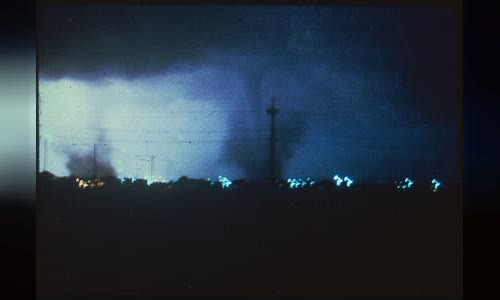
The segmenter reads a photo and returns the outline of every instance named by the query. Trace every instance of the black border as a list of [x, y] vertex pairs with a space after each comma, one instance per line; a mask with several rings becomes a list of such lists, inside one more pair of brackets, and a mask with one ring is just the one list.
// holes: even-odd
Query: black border
[[[159, 5], [172, 4], [205, 5], [209, 4], [242, 5], [250, 4], [269, 5], [345, 5], [354, 6], [358, 5], [381, 6], [406, 6], [429, 7], [445, 7], [457, 9], [461, 16], [463, 12], [463, 1], [459, 0], [378, 0], [371, 1], [369, 0], [331, 0], [327, 1], [323, 0], [270, 0], [261, 2], [244, 0], [187, 0], [183, 1], [163, 0], [60, 0], [38, 0], [36, 3], [37, 12], [36, 41], [36, 79], [37, 101], [37, 126], [36, 131], [37, 135], [36, 162], [37, 175], [39, 172], [39, 123], [38, 114], [39, 110], [38, 103], [38, 67], [38, 49], [39, 41], [38, 30], [39, 12], [44, 6], [57, 4], [72, 5], [103, 4], [122, 5], [120, 4], [133, 5]], [[464, 172], [464, 161], [463, 134], [464, 130], [463, 117], [463, 110], [462, 108], [461, 119], [461, 126], [459, 129], [460, 142], [459, 140], [461, 174], [463, 178]], [[463, 53], [462, 48], [464, 40], [460, 38], [460, 73], [461, 85], [463, 88]], [[463, 18], [460, 18], [460, 24], [461, 38], [463, 31]], [[379, 297], [348, 297], [349, 299], [374, 298], [381, 298]], [[427, 299], [442, 299], [450, 297], [429, 297]], [[462, 105], [464, 100], [462, 88], [460, 100]], [[345, 299], [345, 297], [331, 297], [334, 299]]]

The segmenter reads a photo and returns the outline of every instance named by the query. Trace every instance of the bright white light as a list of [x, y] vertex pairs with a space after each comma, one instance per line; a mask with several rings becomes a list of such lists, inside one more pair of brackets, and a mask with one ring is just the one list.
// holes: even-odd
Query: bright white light
[[311, 186], [315, 184], [315, 181], [313, 180], [309, 177], [308, 176], [307, 181], [309, 184], [309, 186]]
[[307, 183], [301, 178], [299, 180], [301, 187], [304, 187]]
[[431, 182], [432, 187], [433, 185], [433, 192], [436, 192], [441, 184], [438, 180], [434, 179]]
[[339, 186], [342, 184], [343, 180], [342, 178], [341, 178], [337, 175], [336, 174], [333, 178], [335, 182], [336, 180], [336, 185]]
[[334, 181], [336, 181], [336, 184], [337, 186], [341, 186], [343, 182], [345, 182], [347, 187], [350, 187], [354, 181], [351, 179], [347, 176], [346, 175], [343, 179], [337, 175], [336, 174], [333, 178]]
[[286, 181], [289, 183], [289, 187], [293, 189], [294, 188], [298, 188], [301, 183], [300, 182], [301, 178], [300, 180], [298, 180], [294, 178], [290, 178]]
[[352, 185], [353, 181], [353, 179], [352, 181], [349, 177], [345, 176], [344, 178], [344, 182], [345, 180], [346, 182], [347, 187], [350, 187]]
[[293, 189], [296, 188], [304, 188], [308, 186], [312, 186], [315, 182], [315, 181], [308, 177], [306, 180], [305, 180], [301, 178], [295, 179], [297, 178], [288, 178], [287, 180], [288, 185], [289, 183], [289, 188]]
[[221, 183], [223, 189], [224, 188], [228, 188], [232, 183], [228, 178], [223, 176], [219, 176], [218, 178], [220, 183]]
[[410, 189], [411, 187], [414, 183], [413, 181], [408, 178], [405, 178], [404, 181], [400, 181], [398, 185], [397, 186], [398, 189], [402, 188], [403, 189]]

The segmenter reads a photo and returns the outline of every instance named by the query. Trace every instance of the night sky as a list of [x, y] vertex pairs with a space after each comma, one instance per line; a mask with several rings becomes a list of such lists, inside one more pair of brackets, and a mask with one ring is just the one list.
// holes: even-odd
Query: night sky
[[336, 174], [349, 176], [357, 182], [387, 182], [396, 177], [409, 177], [418, 182], [438, 178], [445, 183], [459, 181], [460, 90], [459, 79], [459, 12], [444, 8], [313, 6], [72, 6], [47, 8], [41, 14], [39, 31], [40, 111], [40, 167], [57, 175], [80, 175], [92, 169], [93, 146], [95, 142], [100, 175], [135, 176], [150, 176], [149, 156], [156, 155], [154, 175], [158, 179], [176, 179], [184, 175], [197, 178], [224, 176], [239, 178], [261, 179], [267, 176], [270, 119], [266, 112], [274, 95], [277, 99], [277, 150], [282, 177], [332, 178]]

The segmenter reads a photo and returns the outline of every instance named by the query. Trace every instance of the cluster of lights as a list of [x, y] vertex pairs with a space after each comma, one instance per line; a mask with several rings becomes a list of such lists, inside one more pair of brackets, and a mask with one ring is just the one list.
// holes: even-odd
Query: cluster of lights
[[162, 178], [164, 177], [160, 176], [155, 179], [153, 175], [153, 177], [150, 177], [146, 175], [143, 177], [146, 181], [148, 186], [149, 186], [154, 183], [157, 182], [167, 182]]
[[[290, 189], [298, 189], [313, 186], [316, 182], [309, 177], [305, 180], [301, 178], [288, 178], [287, 181]], [[76, 178], [79, 188], [85, 189], [88, 188], [98, 188], [104, 186], [105, 182], [98, 179], [90, 180], [86, 181], [80, 178]], [[354, 181], [347, 176], [343, 178], [337, 175], [332, 178], [338, 187], [345, 183], [346, 187], [351, 187]], [[397, 185], [397, 189], [411, 189], [414, 183], [415, 182], [407, 177], [403, 181], [395, 182]], [[218, 176], [218, 182], [221, 184], [222, 188], [229, 188], [233, 182], [224, 176]], [[443, 184], [436, 179], [432, 179], [431, 184], [431, 188], [433, 192], [437, 192]], [[119, 177], [121, 183], [124, 184], [128, 179], [132, 184], [138, 179], [134, 176], [127, 177]], [[146, 176], [144, 178], [147, 182], [148, 186], [155, 182], [167, 182], [160, 176], [157, 181]], [[213, 186], [216, 183], [210, 178], [205, 179]]]
[[353, 180], [346, 176], [343, 178], [342, 178], [337, 175], [336, 174], [333, 178], [333, 179], [336, 183], [337, 186], [341, 186], [343, 182], [345, 182], [347, 187], [350, 187], [352, 185], [353, 181]]
[[223, 176], [220, 176], [218, 177], [220, 184], [221, 182], [222, 188], [226, 188], [230, 187], [230, 186], [232, 183], [228, 178]]
[[438, 188], [441, 186], [441, 182], [437, 181], [439, 180], [433, 179], [432, 179], [431, 183], [433, 191], [433, 192], [437, 192]]
[[288, 178], [287, 181], [288, 184], [291, 189], [298, 188], [303, 188], [306, 186], [311, 186], [315, 184], [315, 181], [310, 178], [308, 178], [305, 180], [304, 180], [301, 178], [298, 179], [294, 178]]
[[128, 180], [126, 179], [130, 179], [131, 183], [133, 183], [138, 179], [134, 176], [130, 175], [127, 177], [119, 177], [121, 185], [122, 184], [123, 184]]
[[[146, 180], [148, 186], [149, 186], [156, 182], [166, 183], [167, 181], [161, 176], [160, 176], [155, 179], [154, 177], [150, 177], [146, 175], [142, 178], [145, 180]], [[121, 185], [122, 184], [126, 183], [127, 180], [130, 180], [131, 183], [134, 183], [138, 178], [134, 176], [130, 175], [126, 177], [118, 177], [120, 181]]]
[[398, 189], [410, 189], [411, 187], [414, 183], [413, 181], [408, 178], [404, 178], [406, 179], [402, 182], [399, 182], [399, 184], [397, 186]]
[[96, 179], [94, 181], [90, 180], [85, 181], [85, 180], [78, 178], [76, 178], [76, 182], [78, 183], [78, 187], [82, 189], [93, 188], [99, 188], [104, 186], [106, 182]]

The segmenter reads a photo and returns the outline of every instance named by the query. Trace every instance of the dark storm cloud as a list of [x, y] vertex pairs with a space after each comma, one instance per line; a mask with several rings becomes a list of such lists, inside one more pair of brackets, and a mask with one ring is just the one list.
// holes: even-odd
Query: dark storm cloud
[[[339, 73], [378, 71], [400, 73], [401, 86], [408, 90], [409, 98], [404, 100], [429, 113], [436, 112], [432, 117], [439, 118], [441, 113], [449, 112], [447, 98], [458, 96], [458, 16], [452, 11], [438, 9], [429, 11], [422, 9], [324, 7], [303, 7], [177, 6], [158, 7], [154, 6], [71, 6], [49, 8], [42, 14], [40, 30], [40, 71], [43, 78], [54, 78], [69, 77], [90, 80], [111, 77], [133, 78], [163, 73], [174, 68], [197, 68], [215, 61], [224, 63], [226, 55], [236, 53], [241, 59], [235, 63], [238, 71], [247, 74], [249, 93], [256, 93], [263, 71], [258, 62], [262, 61], [285, 64], [289, 61], [306, 61], [321, 58], [331, 61]], [[434, 109], [426, 109], [431, 102]]]
[[40, 53], [41, 73], [47, 78], [70, 77], [89, 79], [113, 76], [131, 78], [159, 73], [175, 66], [194, 67], [205, 64], [208, 56], [215, 53], [246, 49], [250, 52], [261, 44], [270, 47], [279, 47], [283, 37], [277, 33], [285, 33], [286, 27], [280, 24], [280, 14], [271, 13], [254, 15], [251, 10], [234, 7], [195, 6], [183, 7], [97, 7], [88, 6], [49, 9], [43, 16], [41, 30]]
[[[280, 126], [294, 131], [279, 133], [287, 136], [288, 141], [280, 143], [277, 150], [281, 166], [293, 156], [295, 147], [305, 138], [307, 128], [315, 121], [318, 135], [325, 134], [333, 121], [357, 126], [389, 127], [430, 125], [437, 127], [443, 124], [452, 128], [458, 124], [458, 98], [459, 94], [458, 61], [458, 16], [455, 12], [443, 9], [415, 9], [343, 7], [289, 7], [189, 6], [185, 7], [131, 6], [95, 6], [79, 7], [74, 6], [47, 9], [42, 15], [40, 30], [40, 72], [43, 79], [72, 78], [95, 82], [112, 77], [128, 79], [213, 66], [239, 74], [243, 82], [246, 103], [252, 112], [235, 113], [228, 118], [229, 135], [224, 149], [228, 159], [239, 166], [248, 177], [257, 178], [266, 172], [268, 145], [261, 132], [255, 131], [270, 121], [264, 113], [272, 95], [286, 100], [278, 105], [284, 109], [306, 110], [310, 108], [331, 113], [332, 121], [319, 122], [306, 115], [280, 115]], [[219, 89], [226, 89], [225, 78], [212, 77], [213, 84], [200, 85], [199, 89], [193, 84], [192, 93], [196, 98], [213, 100]], [[242, 109], [241, 103], [230, 104], [229, 109]], [[237, 142], [243, 140], [256, 142]]]

